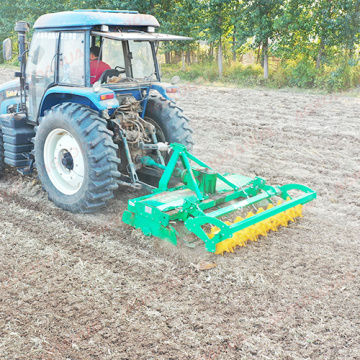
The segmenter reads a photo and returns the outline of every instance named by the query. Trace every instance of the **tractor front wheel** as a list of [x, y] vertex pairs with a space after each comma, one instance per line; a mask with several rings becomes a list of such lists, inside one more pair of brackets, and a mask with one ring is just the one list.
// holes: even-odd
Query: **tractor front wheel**
[[55, 106], [47, 112], [35, 129], [36, 134], [33, 140], [34, 146], [35, 164], [44, 189], [48, 194], [49, 199], [59, 207], [72, 212], [93, 212], [105, 205], [107, 201], [113, 197], [113, 192], [118, 186], [116, 181], [120, 174], [117, 169], [120, 160], [116, 156], [117, 145], [113, 144], [112, 133], [106, 127], [106, 121], [98, 116], [98, 113], [82, 105], [69, 103], [65, 103]]

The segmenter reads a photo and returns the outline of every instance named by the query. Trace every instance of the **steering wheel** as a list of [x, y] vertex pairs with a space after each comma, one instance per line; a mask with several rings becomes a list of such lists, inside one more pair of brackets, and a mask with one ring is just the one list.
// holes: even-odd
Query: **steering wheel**
[[119, 74], [127, 72], [125, 71], [127, 70], [123, 67], [117, 66], [116, 65], [115, 70], [118, 70], [119, 72]]

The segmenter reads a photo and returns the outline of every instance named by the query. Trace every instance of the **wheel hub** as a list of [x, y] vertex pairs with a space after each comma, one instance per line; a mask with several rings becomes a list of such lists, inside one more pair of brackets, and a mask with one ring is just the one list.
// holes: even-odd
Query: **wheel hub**
[[64, 153], [62, 161], [61, 161], [63, 166], [68, 170], [70, 171], [73, 170], [74, 166], [74, 162], [71, 153], [67, 151], [67, 152]]

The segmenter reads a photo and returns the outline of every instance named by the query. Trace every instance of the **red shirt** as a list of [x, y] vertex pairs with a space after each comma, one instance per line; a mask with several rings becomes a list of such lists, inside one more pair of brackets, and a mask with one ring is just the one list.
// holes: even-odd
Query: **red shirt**
[[109, 65], [102, 61], [97, 59], [96, 59], [90, 62], [90, 74], [91, 84], [93, 84], [97, 81], [98, 81], [101, 76], [103, 72], [111, 68]]

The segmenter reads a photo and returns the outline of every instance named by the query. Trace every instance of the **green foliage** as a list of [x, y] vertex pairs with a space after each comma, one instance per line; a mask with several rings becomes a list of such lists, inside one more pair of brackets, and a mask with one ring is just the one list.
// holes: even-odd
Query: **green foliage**
[[214, 82], [218, 81], [245, 86], [254, 86], [262, 84], [262, 73], [263, 71], [260, 65], [247, 65], [247, 66], [239, 64], [227, 64], [223, 77], [219, 78], [216, 63], [209, 63], [205, 64], [195, 64], [186, 67], [186, 71], [184, 73], [181, 69], [181, 64], [162, 65], [162, 74], [165, 79], [170, 79], [175, 75], [179, 75], [182, 80], [200, 82]]
[[284, 66], [287, 76], [288, 81], [288, 85], [297, 87], [302, 88], [309, 88], [313, 87], [315, 79], [316, 73], [316, 68], [314, 62], [306, 58], [300, 58], [298, 61], [294, 60], [290, 60], [284, 64]]
[[278, 88], [283, 88], [289, 86], [288, 75], [288, 74], [286, 70], [283, 66], [280, 66], [275, 72], [271, 74], [270, 80], [269, 82], [271, 87]]
[[232, 83], [239, 84], [247, 86], [251, 86], [260, 85], [262, 81], [263, 70], [260, 64], [245, 65], [233, 63], [228, 66], [224, 72], [224, 77], [227, 82]]
[[[189, 80], [218, 81], [217, 61], [219, 44], [221, 44], [224, 60], [223, 81], [249, 86], [262, 85], [275, 87], [292, 86], [303, 88], [319, 88], [329, 91], [343, 90], [360, 85], [359, 49], [360, 43], [360, 0], [271, 0], [120, 0], [14, 0], [0, 2], [0, 42], [9, 37], [13, 38], [15, 52], [17, 39], [14, 29], [17, 20], [26, 20], [32, 26], [38, 17], [46, 13], [84, 8], [127, 9], [155, 15], [161, 24], [160, 31], [192, 37], [195, 41], [163, 44], [161, 52], [177, 53], [171, 58], [178, 62], [181, 57], [181, 52], [192, 53], [192, 62], [196, 58], [196, 65], [188, 63], [182, 77]], [[261, 60], [264, 51], [281, 59], [281, 66], [270, 72], [270, 78], [266, 81], [261, 79], [262, 67], [258, 64], [247, 66], [231, 61], [235, 52], [238, 57], [250, 50], [259, 52], [259, 57], [255, 54], [256, 59]], [[182, 64], [164, 66], [163, 71], [166, 76], [181, 72]], [[200, 47], [197, 40], [206, 41], [208, 47]]]
[[284, 61], [282, 64], [272, 76], [269, 84], [279, 88], [282, 87], [315, 88], [327, 91], [327, 92], [342, 91], [359, 86], [360, 86], [360, 66], [358, 60], [350, 58], [338, 60], [335, 56], [332, 61], [322, 65], [319, 69], [316, 69], [315, 63], [308, 59], [304, 58], [293, 60]]
[[190, 66], [187, 66], [185, 72], [181, 70], [181, 64], [163, 65], [161, 69], [162, 71], [162, 76], [166, 79], [171, 79], [173, 76], [178, 75], [184, 80], [189, 81], [196, 81], [200, 82], [204, 81], [209, 82], [213, 82], [219, 80], [218, 71], [216, 63], [198, 64], [194, 64]]
[[332, 92], [333, 91], [343, 91], [360, 85], [360, 66], [358, 60], [350, 58], [346, 58], [348, 59], [344, 59], [339, 63], [335, 60], [335, 64], [332, 64], [332, 66], [327, 65], [323, 66], [321, 70], [315, 80], [316, 87]]
[[352, 59], [339, 63], [335, 61], [329, 65], [323, 65], [320, 69], [316, 69], [315, 63], [305, 58], [300, 58], [295, 60], [284, 61], [272, 74], [269, 80], [265, 82], [262, 78], [262, 68], [259, 64], [251, 65], [245, 65], [233, 63], [227, 64], [223, 77], [219, 78], [216, 63], [194, 64], [190, 66], [186, 66], [186, 71], [183, 73], [181, 64], [171, 64], [162, 66], [162, 76], [167, 81], [171, 79], [174, 75], [179, 75], [182, 80], [198, 83], [208, 83], [219, 82], [249, 87], [258, 86], [264, 86], [272, 88], [276, 88], [293, 87], [305, 89], [310, 89], [317, 88], [328, 92], [341, 91], [360, 86], [360, 66], [357, 60]]
[[360, 0], [332, 0], [334, 1], [321, 0], [315, 2], [311, 0], [289, 0], [283, 10], [282, 14], [274, 19], [274, 26], [277, 31], [278, 36], [272, 48], [273, 53], [283, 59], [293, 59], [300, 55], [305, 56], [309, 56], [316, 60], [319, 56], [321, 61], [325, 60], [327, 51], [332, 53], [334, 49], [343, 50], [343, 55], [348, 51], [353, 52], [359, 42], [360, 26]]
[[283, 0], [243, 0], [238, 7], [238, 11], [236, 21], [236, 29], [239, 40], [241, 44], [246, 42], [248, 38], [253, 37], [254, 41], [253, 42], [254, 47], [257, 47], [269, 39], [275, 39], [277, 33], [274, 24], [274, 19], [278, 18], [282, 14], [285, 1]]

